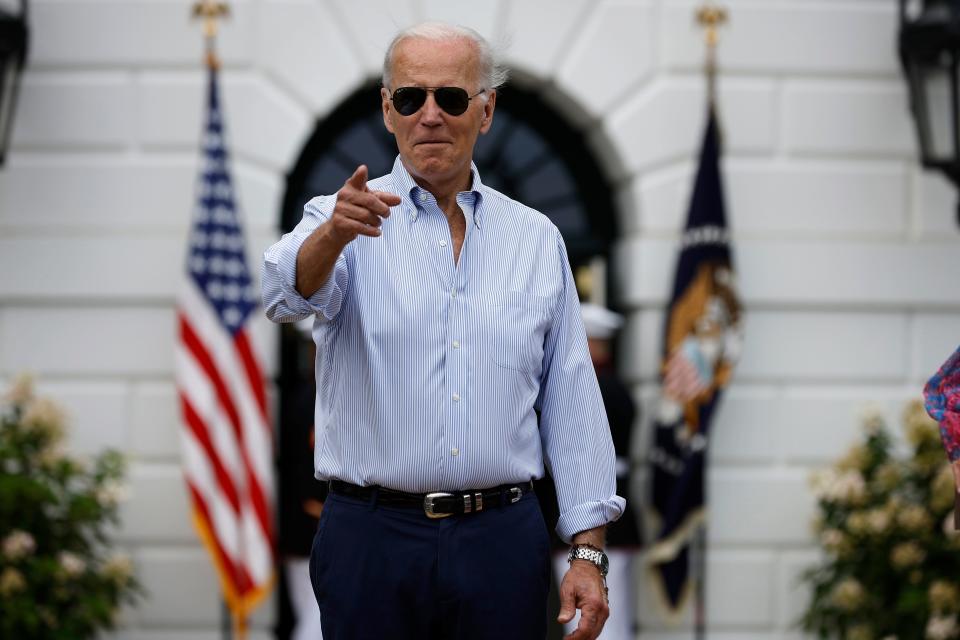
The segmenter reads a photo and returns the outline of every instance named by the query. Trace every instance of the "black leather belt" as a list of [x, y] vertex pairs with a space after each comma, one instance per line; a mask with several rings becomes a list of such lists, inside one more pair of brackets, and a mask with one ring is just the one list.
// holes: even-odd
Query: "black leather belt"
[[465, 514], [483, 511], [485, 507], [516, 503], [524, 494], [533, 492], [533, 482], [511, 485], [505, 485], [484, 490], [448, 492], [436, 492], [424, 494], [408, 493], [380, 487], [364, 487], [337, 480], [330, 480], [330, 493], [368, 501], [375, 499], [377, 504], [388, 506], [420, 507], [429, 518], [443, 518], [452, 515]]

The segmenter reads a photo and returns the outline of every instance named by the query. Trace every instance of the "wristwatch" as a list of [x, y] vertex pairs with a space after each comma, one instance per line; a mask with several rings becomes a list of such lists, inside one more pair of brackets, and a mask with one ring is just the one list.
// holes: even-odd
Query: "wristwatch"
[[571, 546], [567, 559], [569, 563], [576, 559], [586, 560], [594, 564], [598, 569], [603, 577], [606, 578], [609, 568], [609, 561], [607, 555], [601, 550], [592, 546], [579, 544]]

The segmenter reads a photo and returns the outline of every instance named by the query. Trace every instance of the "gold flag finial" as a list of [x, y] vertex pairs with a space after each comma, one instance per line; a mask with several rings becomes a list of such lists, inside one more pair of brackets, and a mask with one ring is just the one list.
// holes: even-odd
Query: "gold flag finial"
[[229, 16], [229, 8], [226, 2], [215, 0], [197, 0], [192, 9], [192, 18], [197, 19], [203, 19], [203, 25], [206, 48], [206, 64], [214, 69], [218, 68], [220, 63], [215, 51], [215, 40], [218, 33], [219, 19]]
[[707, 79], [708, 99], [712, 106], [715, 100], [716, 50], [719, 39], [719, 28], [728, 22], [728, 13], [725, 8], [717, 6], [709, 0], [696, 10], [696, 20], [705, 31], [705, 40], [707, 46], [705, 68]]

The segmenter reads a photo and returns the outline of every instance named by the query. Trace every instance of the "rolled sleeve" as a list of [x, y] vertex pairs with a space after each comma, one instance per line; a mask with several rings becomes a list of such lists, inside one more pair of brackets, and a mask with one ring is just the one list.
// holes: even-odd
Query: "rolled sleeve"
[[603, 526], [618, 519], [624, 511], [626, 503], [624, 498], [612, 494], [608, 499], [602, 501], [582, 503], [561, 514], [556, 529], [558, 535], [563, 541], [569, 543], [572, 537], [579, 532]]
[[567, 542], [578, 532], [602, 526], [618, 519], [625, 509], [625, 500], [616, 494], [616, 458], [609, 426], [595, 371], [590, 358], [577, 295], [562, 239], [557, 231], [558, 266], [563, 284], [557, 306], [553, 313], [553, 324], [546, 337], [544, 348], [544, 371], [539, 402], [541, 413], [540, 431], [546, 464], [555, 481], [561, 515], [556, 528], [558, 535]]
[[335, 201], [335, 196], [322, 196], [309, 201], [304, 209], [303, 218], [294, 229], [265, 251], [261, 278], [263, 304], [267, 317], [274, 322], [294, 322], [313, 315], [319, 315], [326, 320], [332, 320], [339, 312], [348, 281], [347, 266], [344, 254], [339, 255], [329, 279], [309, 298], [305, 298], [296, 290], [296, 274], [297, 256], [304, 242], [329, 216]]

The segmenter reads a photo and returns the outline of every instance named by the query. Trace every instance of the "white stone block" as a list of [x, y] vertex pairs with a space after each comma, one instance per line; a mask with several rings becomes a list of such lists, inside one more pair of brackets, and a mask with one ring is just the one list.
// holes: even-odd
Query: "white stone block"
[[192, 517], [183, 472], [179, 462], [162, 464], [135, 462], [128, 471], [128, 482], [131, 493], [130, 499], [121, 506], [121, 539], [140, 544], [151, 544], [193, 543], [199, 540], [192, 525]]
[[[960, 299], [960, 281], [940, 265], [950, 264], [958, 251], [953, 243], [904, 244], [895, 242], [788, 241], [734, 240], [733, 247], [739, 294], [748, 303], [807, 305], [831, 304], [845, 306], [942, 304], [946, 301]], [[677, 253], [675, 243], [663, 240], [632, 238], [619, 244], [615, 263], [622, 288], [622, 302], [629, 305], [666, 303], [672, 287]]]
[[186, 245], [186, 233], [178, 240], [169, 236], [137, 234], [129, 236], [67, 237], [17, 237], [0, 239], [0, 270], [19, 271], [23, 277], [4, 279], [0, 284], [0, 295], [36, 298], [59, 296], [121, 300], [132, 295], [155, 299], [159, 296], [170, 296], [179, 271], [183, 268]]
[[[890, 3], [799, 3], [775, 5], [768, 2], [731, 4], [729, 22], [720, 28], [719, 64], [722, 84], [725, 72], [807, 73], [823, 74], [865, 74], [900, 75], [894, 40], [897, 24], [896, 6]], [[668, 68], [699, 72], [702, 67], [704, 54], [702, 29], [693, 18], [698, 2], [670, 2], [663, 7], [660, 29], [661, 59]]]
[[[258, 36], [265, 69], [291, 96], [296, 96], [311, 112], [321, 114], [327, 112], [364, 80], [369, 71], [364, 68], [353, 49], [350, 41], [331, 11], [327, 10], [321, 3], [287, 2], [271, 2], [262, 5]], [[378, 23], [383, 18], [365, 4], [362, 10], [355, 4], [347, 13], [368, 20], [372, 18]], [[389, 40], [385, 39], [380, 45], [381, 56]]]
[[[160, 629], [124, 629], [102, 635], [107, 640], [223, 640], [224, 636], [220, 622], [205, 629], [186, 628], [182, 626], [171, 626]], [[275, 640], [276, 636], [272, 628], [260, 628], [252, 626], [247, 629], [246, 640]]]
[[[714, 637], [714, 631], [733, 628], [756, 629], [769, 625], [773, 619], [773, 609], [775, 600], [773, 575], [774, 563], [773, 554], [765, 551], [744, 551], [720, 549], [709, 546], [707, 558], [706, 606], [710, 637]], [[672, 624], [663, 606], [659, 589], [651, 571], [640, 585], [639, 609], [638, 613], [643, 629], [643, 637], [671, 638], [670, 630], [677, 626], [690, 630], [692, 623], [693, 595], [687, 601], [687, 606], [682, 610], [679, 625]], [[689, 630], [684, 637], [689, 638]]]
[[31, 370], [40, 375], [105, 375], [113, 377], [127, 375], [169, 375], [173, 368], [174, 317], [171, 308], [137, 308], [100, 304], [96, 306], [0, 307], [0, 371], [8, 375], [23, 370]]
[[[309, 116], [294, 99], [261, 76], [226, 71], [221, 74], [221, 97], [228, 148], [234, 158], [250, 157], [278, 171], [286, 171], [293, 165], [310, 130]], [[201, 73], [158, 73], [144, 76], [139, 87], [139, 117], [137, 127], [141, 143], [150, 148], [176, 148], [194, 150], [198, 148], [205, 110], [206, 81]]]
[[754, 380], [767, 382], [780, 379], [808, 380], [890, 381], [902, 379], [906, 373], [907, 351], [905, 342], [906, 318], [898, 313], [750, 312], [746, 318], [744, 351], [735, 373], [738, 381]]
[[808, 487], [807, 472], [799, 470], [758, 470], [715, 468], [708, 471], [707, 497], [709, 508], [708, 536], [711, 547], [728, 544], [768, 546], [786, 544], [808, 544], [811, 536], [810, 524], [815, 503]]
[[[587, 18], [568, 39], [564, 38], [562, 63], [557, 74], [556, 83], [596, 119], [600, 119], [616, 104], [618, 99], [639, 88], [651, 76], [655, 58], [654, 10], [650, 3], [618, 0], [599, 3], [591, 8]], [[615, 71], [616, 81], [611, 83], [611, 75]]]
[[66, 229], [109, 230], [137, 229], [184, 228], [193, 207], [193, 187], [196, 176], [195, 164], [181, 160], [128, 162], [113, 158], [104, 161], [67, 157], [19, 164], [5, 168], [0, 174], [0, 224], [29, 231], [62, 232]]
[[328, 4], [345, 26], [348, 44], [356, 50], [362, 60], [363, 71], [367, 76], [377, 77], [381, 76], [383, 61], [388, 45], [399, 31], [419, 21], [412, 0], [365, 0], [362, 10], [358, 10], [358, 6], [354, 0], [330, 0]]
[[[623, 159], [628, 170], [634, 173], [644, 171], [697, 154], [702, 141], [706, 109], [704, 87], [701, 79], [670, 78], [655, 80], [634, 96], [628, 99], [603, 122], [604, 131]], [[740, 79], [722, 84], [719, 90], [720, 117], [724, 131], [726, 150], [733, 153], [744, 152], [756, 153], [773, 151], [774, 143], [775, 90], [771, 82]]]
[[103, 634], [104, 640], [222, 640], [223, 634], [221, 630], [212, 628], [204, 630], [177, 628], [169, 628], [161, 630], [138, 629], [122, 629]]
[[[145, 65], [181, 65], [199, 69], [203, 60], [203, 41], [201, 24], [190, 21], [191, 3], [184, 0], [165, 2], [128, 2], [121, 0], [53, 0], [30, 4], [31, 35], [30, 64], [38, 66]], [[222, 22], [217, 42], [218, 54], [226, 66], [249, 64], [253, 60], [252, 29], [257, 8], [254, 2], [240, 0], [230, 3], [230, 18]]]
[[907, 394], [901, 387], [801, 387], [785, 389], [775, 416], [774, 426], [785, 462], [822, 466], [839, 458], [853, 445], [863, 441], [863, 418], [866, 411], [875, 409], [881, 412], [891, 433], [899, 430], [902, 409]]
[[[906, 229], [907, 176], [902, 165], [885, 163], [804, 163], [730, 159], [722, 164], [728, 225], [739, 235], [767, 234], [788, 235], [792, 238], [826, 236], [834, 239], [845, 236], [859, 240], [869, 234], [900, 238]], [[685, 223], [694, 182], [695, 169], [691, 164], [686, 163], [643, 176], [633, 184], [638, 202], [642, 230], [678, 232]]]
[[926, 239], [955, 241], [960, 238], [960, 220], [958, 220], [958, 191], [946, 177], [939, 173], [930, 171], [923, 171], [918, 167], [914, 167], [914, 199], [913, 208], [915, 228], [920, 237]]
[[874, 155], [913, 158], [915, 154], [914, 135], [907, 102], [906, 90], [902, 83], [893, 80], [881, 82], [854, 82], [849, 80], [821, 81], [790, 81], [783, 90], [782, 137], [784, 147], [790, 154], [823, 154], [857, 156]]
[[280, 366], [279, 358], [278, 337], [279, 325], [269, 321], [259, 308], [256, 313], [251, 319], [248, 326], [250, 338], [254, 352], [258, 356], [263, 374], [267, 379], [271, 379], [278, 374]]
[[916, 351], [915, 363], [911, 373], [911, 378], [918, 382], [918, 387], [927, 381], [960, 345], [960, 313], [918, 314], [914, 320], [914, 324]]
[[[234, 182], [238, 208], [243, 228], [250, 233], [250, 237], [278, 229], [280, 224], [282, 204], [286, 182], [280, 174], [241, 161], [233, 163], [232, 175]], [[262, 253], [261, 247], [251, 247], [258, 263]]]
[[15, 148], [47, 148], [114, 149], [128, 147], [133, 140], [134, 95], [131, 75], [124, 73], [102, 72], [68, 73], [51, 73], [30, 72], [23, 78], [11, 141]]
[[185, 547], [146, 547], [139, 552], [137, 560], [138, 574], [149, 595], [137, 608], [141, 627], [218, 627], [221, 613], [221, 602], [219, 582], [209, 557], [200, 545]]
[[[7, 229], [25, 232], [60, 233], [67, 231], [96, 232], [105, 234], [120, 231], [155, 232], [159, 230], [178, 232], [186, 240], [186, 229], [196, 202], [195, 190], [198, 179], [199, 150], [189, 158], [157, 159], [127, 162], [111, 159], [102, 161], [73, 158], [47, 160], [7, 167], [0, 174], [0, 224]], [[244, 229], [273, 230], [279, 225], [282, 188], [279, 175], [245, 163], [233, 161], [233, 172], [236, 199]]]
[[776, 587], [779, 605], [778, 618], [778, 627], [785, 629], [791, 628], [798, 621], [809, 605], [811, 597], [811, 590], [800, 579], [802, 574], [808, 569], [817, 565], [820, 560], [820, 554], [812, 548], [807, 550], [786, 551], [781, 554], [779, 561], [778, 583]]
[[[559, 57], [565, 54], [569, 49], [571, 41], [576, 34], [575, 29], [581, 26], [586, 18], [585, 12], [586, 0], [572, 0], [561, 3], [544, 0], [513, 0], [503, 6], [506, 17], [506, 37], [510, 44], [507, 50], [507, 64], [513, 69], [539, 77], [548, 77], [552, 76]], [[598, 7], [595, 11], [603, 11]]]
[[[205, 72], [200, 68], [187, 71], [145, 72], [138, 77], [137, 95], [138, 107], [137, 131], [139, 142], [149, 148], [158, 148], [188, 150], [192, 153], [199, 153], [206, 108], [206, 92], [207, 84]], [[235, 105], [224, 98], [223, 89], [226, 80], [235, 78], [235, 72], [220, 73], [219, 79], [221, 106], [224, 116], [225, 143], [230, 150], [235, 146]]]
[[[74, 237], [38, 237], [32, 236], [0, 238], [0, 273], [20, 273], [22, 277], [0, 280], [0, 296], [14, 296], [33, 300], [47, 298], [120, 301], [134, 298], [143, 301], [171, 303], [184, 282], [184, 258], [187, 247], [187, 229], [177, 232], [145, 234], [80, 236]], [[269, 246], [276, 232], [246, 233], [248, 268], [256, 280], [259, 273], [263, 249]], [[50, 260], [49, 256], [58, 256], [58, 261]]]
[[161, 460], [172, 461], [179, 460], [181, 420], [179, 400], [173, 382], [145, 382], [134, 385], [131, 400], [131, 419], [130, 432], [131, 452], [141, 460]]
[[712, 628], [748, 628], [755, 629], [769, 626], [772, 622], [776, 597], [774, 591], [774, 557], [772, 553], [764, 551], [731, 550], [708, 548], [707, 567], [707, 618]]
[[490, 0], [483, 2], [477, 2], [469, 0], [420, 0], [422, 20], [441, 21], [471, 27], [492, 42], [496, 41], [500, 19], [504, 3], [499, 0]]
[[774, 388], [764, 387], [742, 386], [734, 383], [725, 392], [715, 413], [710, 430], [710, 464], [726, 466], [760, 464], [774, 462], [779, 452], [779, 443], [783, 430], [777, 419], [779, 411], [779, 394]]
[[111, 382], [57, 382], [40, 379], [37, 383], [36, 394], [49, 397], [65, 409], [67, 417], [66, 423], [67, 445], [71, 453], [83, 455], [95, 455], [108, 448], [124, 451], [128, 448], [129, 436], [128, 388], [126, 384]]
[[663, 311], [645, 309], [641, 312], [631, 314], [628, 319], [621, 333], [620, 346], [625, 356], [620, 359], [620, 370], [625, 379], [630, 382], [655, 379], [659, 371], [662, 349]]

